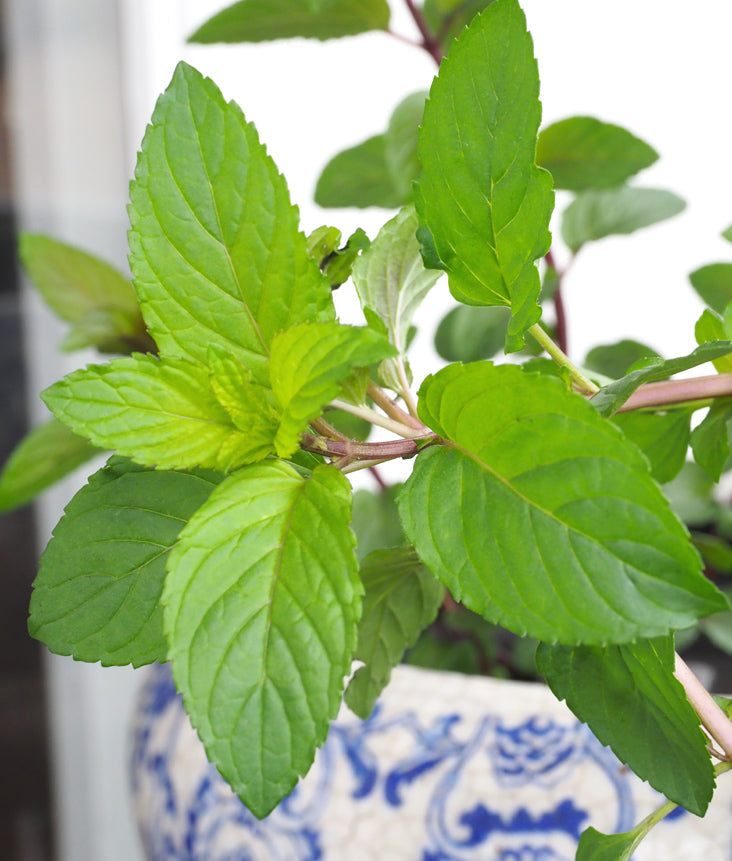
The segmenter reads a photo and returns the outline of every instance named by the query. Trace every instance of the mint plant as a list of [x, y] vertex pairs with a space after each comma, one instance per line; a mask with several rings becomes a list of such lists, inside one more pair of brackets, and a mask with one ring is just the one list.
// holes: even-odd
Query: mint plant
[[[583, 369], [563, 350], [566, 323], [550, 231], [555, 187], [575, 195], [562, 217], [561, 236], [573, 255], [599, 237], [633, 231], [678, 213], [684, 204], [672, 193], [629, 183], [657, 157], [652, 148], [621, 127], [584, 116], [542, 128], [538, 70], [526, 21], [517, 0], [426, 0], [422, 8], [407, 0], [427, 50], [441, 66], [426, 100], [419, 93], [397, 106], [387, 131], [334, 158], [324, 169], [315, 197], [323, 204], [399, 207], [371, 243], [361, 230], [344, 241], [338, 228], [322, 227], [305, 237], [281, 175], [242, 111], [196, 70], [182, 62], [158, 102], [139, 152], [129, 207], [131, 282], [82, 252], [33, 235], [20, 246], [23, 260], [50, 305], [73, 326], [67, 347], [92, 346], [121, 355], [72, 373], [42, 393], [54, 419], [19, 445], [0, 482], [0, 504], [15, 506], [101, 450], [113, 453], [67, 506], [42, 559], [30, 606], [30, 632], [58, 653], [108, 665], [169, 661], [187, 710], [212, 760], [255, 816], [265, 817], [308, 769], [344, 696], [351, 710], [366, 718], [396, 665], [443, 608], [458, 602], [491, 624], [538, 642], [537, 665], [552, 690], [637, 773], [675, 804], [703, 816], [720, 773], [731, 768], [732, 725], [675, 652], [674, 635], [731, 608], [702, 561], [731, 554], [722, 528], [711, 543], [689, 533], [660, 488], [683, 470], [689, 448], [699, 467], [717, 481], [728, 466], [732, 387], [731, 281], [696, 273], [693, 284], [710, 306], [696, 326], [697, 347], [686, 356], [664, 360], [642, 345], [625, 343], [596, 350]], [[197, 41], [252, 41], [301, 35], [325, 40], [390, 26], [385, 0], [241, 0], [201, 27]], [[356, 541], [349, 472], [372, 468], [383, 483], [390, 462], [406, 458], [414, 466], [397, 499], [400, 522]], [[445, 273], [458, 307], [441, 326], [437, 344], [450, 362], [414, 389], [408, 355], [413, 312]], [[577, 858], [628, 858], [657, 815], [626, 835], [583, 834]], [[332, 290], [356, 290], [364, 313], [363, 326], [345, 325], [336, 318]], [[716, 374], [673, 381], [670, 376], [714, 361]], [[369, 442], [363, 426], [388, 431], [388, 438]], [[691, 415], [708, 407], [707, 416], [691, 431]], [[554, 325], [545, 323], [543, 309], [554, 305]], [[501, 345], [506, 358], [489, 361]]]

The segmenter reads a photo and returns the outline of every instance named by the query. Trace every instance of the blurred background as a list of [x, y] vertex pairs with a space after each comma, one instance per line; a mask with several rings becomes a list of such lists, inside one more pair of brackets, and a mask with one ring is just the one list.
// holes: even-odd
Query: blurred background
[[[158, 93], [167, 85], [177, 61], [183, 58], [213, 78], [256, 125], [289, 184], [306, 232], [325, 222], [338, 225], [346, 236], [359, 225], [372, 236], [390, 214], [380, 210], [320, 211], [311, 201], [318, 173], [330, 156], [384, 129], [393, 108], [408, 93], [427, 88], [436, 69], [427, 54], [382, 32], [324, 44], [306, 41], [222, 47], [187, 46], [186, 36], [226, 3], [219, 0], [0, 0], [0, 405], [0, 455], [4, 459], [26, 428], [45, 418], [37, 392], [88, 356], [58, 356], [62, 333], [25, 282], [15, 263], [16, 231], [47, 232], [126, 268], [127, 186], [134, 169], [135, 154]], [[625, 126], [659, 150], [662, 159], [642, 175], [642, 184], [674, 190], [688, 201], [683, 215], [629, 238], [606, 239], [583, 251], [565, 280], [571, 355], [580, 362], [589, 347], [625, 336], [646, 341], [668, 357], [693, 350], [693, 323], [702, 308], [688, 284], [687, 274], [704, 263], [732, 259], [732, 247], [718, 235], [732, 223], [732, 177], [730, 104], [732, 5], [726, 0], [700, 0], [692, 6], [651, 0], [599, 4], [578, 0], [523, 0], [541, 72], [545, 123], [582, 113]], [[0, 774], [0, 861], [141, 861], [127, 796], [127, 732], [141, 671], [105, 670], [49, 656], [26, 635], [26, 611], [37, 558], [66, 502], [85, 477], [79, 474], [47, 494], [37, 507], [0, 518]], [[420, 312], [413, 366], [419, 378], [434, 368], [431, 330], [452, 301], [442, 284]], [[412, 39], [416, 33], [402, 0], [391, 0], [393, 29]], [[555, 253], [560, 266], [569, 259], [560, 242]]]

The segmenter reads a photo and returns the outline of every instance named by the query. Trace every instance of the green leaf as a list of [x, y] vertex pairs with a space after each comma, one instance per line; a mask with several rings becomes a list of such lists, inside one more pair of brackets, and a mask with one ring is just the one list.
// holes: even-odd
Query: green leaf
[[694, 462], [687, 461], [674, 479], [663, 486], [663, 491], [672, 508], [680, 519], [690, 528], [706, 528], [717, 519], [719, 506], [712, 494], [714, 484], [705, 471]]
[[557, 122], [541, 130], [537, 144], [537, 163], [552, 173], [555, 188], [576, 191], [611, 188], [621, 184], [640, 171], [654, 163], [658, 158], [656, 151], [624, 128], [585, 116], [576, 116]]
[[122, 358], [74, 372], [42, 393], [42, 398], [57, 418], [99, 447], [112, 449], [140, 463], [161, 468], [189, 468], [198, 466], [224, 470], [264, 457], [272, 450], [272, 444], [263, 446], [258, 435], [252, 438], [235, 427], [226, 409], [220, 404], [211, 387], [209, 370], [202, 365], [184, 360], [162, 359], [139, 355], [132, 358]]
[[[715, 341], [723, 341], [727, 339], [727, 335], [723, 321], [713, 312], [706, 308], [695, 325], [695, 338], [698, 344], [701, 345]], [[732, 372], [732, 356], [726, 355], [711, 360], [718, 373]]]
[[732, 225], [730, 225], [730, 226], [723, 231], [722, 230], [721, 236], [727, 240], [731, 242], [732, 242]]
[[362, 560], [373, 551], [390, 548], [401, 547], [407, 543], [403, 530], [396, 501], [400, 485], [386, 487], [374, 493], [361, 488], [354, 493], [352, 527], [357, 537], [357, 552], [359, 560]]
[[689, 275], [690, 282], [697, 293], [710, 308], [721, 315], [732, 300], [732, 263], [717, 263], [704, 266], [696, 270]]
[[581, 834], [576, 853], [575, 861], [631, 861], [632, 855], [646, 832], [639, 833], [636, 829], [626, 833], [606, 835], [591, 827]]
[[428, 94], [424, 91], [419, 91], [408, 96], [399, 103], [392, 113], [384, 138], [384, 150], [387, 165], [394, 188], [406, 200], [411, 201], [413, 197], [413, 182], [418, 179], [420, 168], [418, 153], [418, 134], [423, 117], [425, 101]]
[[399, 663], [406, 649], [414, 645], [422, 630], [433, 622], [444, 598], [445, 590], [441, 583], [423, 566], [412, 547], [371, 552], [362, 563], [360, 574], [365, 590], [362, 616], [359, 627], [358, 644], [353, 658], [364, 662], [351, 679], [345, 692], [345, 702], [354, 713], [365, 720], [371, 713], [377, 698], [388, 683], [392, 668]]
[[73, 350], [93, 346], [107, 352], [126, 352], [129, 341], [144, 337], [144, 326], [135, 293], [129, 280], [110, 265], [79, 249], [43, 235], [25, 233], [19, 237], [19, 252], [23, 265], [48, 306], [62, 319], [72, 324], [72, 329], [64, 343], [64, 349]]
[[393, 349], [383, 337], [369, 328], [361, 328], [329, 323], [309, 324], [291, 327], [273, 340], [270, 369], [272, 389], [281, 409], [282, 417], [275, 441], [277, 452], [282, 457], [287, 457], [297, 449], [300, 437], [310, 421], [322, 413], [324, 407], [339, 394], [343, 380], [351, 374], [354, 367], [364, 367], [394, 353]]
[[330, 719], [336, 715], [355, 644], [362, 593], [350, 528], [350, 485], [337, 469], [328, 465], [317, 467], [309, 480], [303, 480], [290, 466], [276, 460], [243, 468], [222, 483], [184, 529], [179, 544], [170, 557], [164, 595], [165, 621], [175, 682], [211, 759], [249, 808], [259, 818], [269, 813], [311, 765], [316, 748], [324, 741]]
[[98, 454], [100, 450], [89, 443], [86, 439], [75, 434], [65, 425], [54, 418], [28, 433], [13, 450], [0, 475], [0, 511], [7, 511], [27, 503], [39, 493], [49, 487]]
[[451, 48], [430, 91], [420, 136], [419, 155], [423, 167], [416, 194], [425, 263], [431, 267], [442, 266], [448, 273], [451, 293], [461, 302], [471, 305], [503, 305], [511, 307], [513, 316], [507, 335], [507, 349], [515, 351], [523, 346], [523, 332], [539, 320], [540, 277], [534, 261], [545, 254], [550, 245], [549, 222], [553, 206], [551, 176], [535, 165], [536, 136], [540, 120], [539, 81], [531, 37], [527, 32], [525, 18], [516, 0], [497, 0], [476, 17]]
[[700, 621], [700, 627], [702, 631], [714, 646], [729, 655], [732, 654], [732, 611], [728, 610], [720, 613], [714, 614]]
[[349, 238], [345, 246], [335, 251], [326, 261], [322, 270], [330, 285], [334, 289], [347, 281], [351, 276], [353, 266], [360, 253], [366, 250], [370, 244], [370, 240], [364, 230], [358, 227]]
[[563, 699], [578, 718], [589, 725], [595, 735], [640, 777], [665, 796], [699, 816], [703, 816], [714, 792], [714, 769], [706, 747], [707, 741], [682, 686], [674, 676], [674, 654], [673, 639], [668, 637], [628, 645], [601, 647], [570, 647], [540, 645], [537, 652], [537, 665], [556, 697]]
[[622, 430], [626, 437], [638, 446], [648, 458], [653, 478], [660, 483], [665, 483], [673, 479], [683, 466], [685, 461], [690, 439], [690, 425], [692, 410], [674, 410], [666, 413], [627, 412], [616, 414], [612, 419]]
[[644, 456], [610, 423], [602, 419], [583, 398], [571, 392], [556, 378], [525, 373], [516, 366], [479, 363], [464, 366], [451, 365], [426, 380], [420, 390], [419, 411], [421, 419], [449, 443], [422, 450], [399, 499], [404, 530], [427, 567], [445, 584], [456, 599], [489, 620], [521, 635], [568, 644], [622, 643], [692, 625], [697, 617], [726, 607], [726, 600], [701, 573], [701, 562], [687, 535], [649, 474]]
[[629, 234], [677, 215], [685, 208], [685, 203], [680, 197], [666, 190], [622, 186], [614, 189], [580, 192], [563, 213], [561, 228], [562, 237], [570, 249], [576, 253], [585, 243], [598, 240], [612, 235]]
[[404, 208], [392, 219], [383, 226], [370, 246], [355, 263], [353, 269], [353, 280], [362, 306], [373, 310], [387, 327], [389, 339], [401, 356], [406, 353], [408, 331], [415, 312], [428, 292], [442, 275], [442, 271], [426, 269], [421, 258], [416, 233], [418, 222], [414, 208], [410, 206]]
[[432, 32], [440, 36], [442, 44], [447, 45], [469, 24], [473, 17], [495, 0], [425, 0], [423, 7], [425, 19]]
[[31, 601], [29, 631], [55, 652], [89, 662], [99, 661], [104, 665], [140, 665], [167, 659], [167, 644], [163, 633], [162, 610], [159, 602], [165, 578], [165, 562], [184, 524], [206, 500], [220, 478], [213, 474], [146, 470], [120, 458], [113, 458], [108, 465], [90, 478], [88, 484], [77, 493], [67, 507], [42, 558]]
[[718, 482], [730, 455], [729, 434], [728, 423], [732, 416], [732, 399], [725, 398], [715, 400], [701, 423], [697, 425], [691, 435], [691, 446], [695, 461], [709, 476], [714, 482]]
[[255, 382], [266, 384], [269, 346], [274, 335], [293, 323], [334, 317], [329, 285], [308, 253], [306, 239], [298, 230], [298, 210], [291, 205], [286, 182], [236, 104], [225, 102], [215, 84], [184, 63], [180, 63], [166, 92], [160, 97], [142, 144], [131, 192], [130, 261], [143, 314], [162, 355], [206, 361], [209, 345], [215, 343], [237, 357], [252, 374]]
[[354, 207], [363, 208], [374, 206], [391, 209], [407, 204], [411, 198], [395, 188], [387, 161], [385, 135], [374, 136], [355, 146], [339, 153], [326, 164], [318, 180], [314, 195], [315, 202], [322, 207]]
[[441, 321], [435, 333], [435, 349], [440, 356], [450, 362], [458, 361], [467, 362], [491, 358], [503, 348], [510, 315], [508, 309], [500, 307], [472, 307], [460, 305], [449, 312]]
[[700, 346], [687, 356], [657, 362], [646, 367], [635, 370], [618, 380], [604, 387], [592, 397], [591, 402], [601, 415], [608, 416], [616, 412], [637, 388], [643, 384], [663, 380], [673, 375], [713, 360], [732, 352], [732, 341], [715, 341]]
[[315, 4], [310, 0], [241, 0], [219, 12], [205, 23], [189, 38], [190, 42], [207, 43], [224, 42], [228, 43], [253, 42], [301, 37], [323, 40], [353, 35], [372, 30], [388, 30], [390, 11], [386, 0], [331, 0]]
[[597, 346], [589, 351], [583, 363], [585, 368], [613, 379], [620, 378], [627, 374], [632, 366], [639, 362], [650, 358], [657, 359], [661, 358], [660, 354], [652, 348], [639, 342], [628, 339], [624, 339], [614, 344]]

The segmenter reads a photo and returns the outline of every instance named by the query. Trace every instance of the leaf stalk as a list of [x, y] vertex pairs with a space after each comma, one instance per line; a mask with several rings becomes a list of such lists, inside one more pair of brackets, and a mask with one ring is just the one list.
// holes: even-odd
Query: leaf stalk
[[575, 386], [582, 391], [589, 394], [594, 394], [599, 391], [599, 387], [585, 376], [571, 361], [563, 351], [544, 330], [538, 323], [531, 326], [528, 331], [549, 355], [559, 366], [567, 369]]

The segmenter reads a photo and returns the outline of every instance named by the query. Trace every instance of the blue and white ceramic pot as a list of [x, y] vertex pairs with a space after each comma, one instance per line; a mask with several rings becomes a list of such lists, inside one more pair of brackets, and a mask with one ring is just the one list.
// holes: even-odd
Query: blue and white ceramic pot
[[[133, 776], [135, 805], [148, 861], [471, 861], [571, 861], [580, 832], [590, 824], [604, 832], [625, 831], [658, 806], [661, 797], [619, 763], [543, 686], [399, 667], [371, 718], [362, 722], [344, 708], [309, 774], [269, 817], [260, 822], [251, 815], [207, 761], [202, 747], [187, 719], [166, 667], [156, 667], [143, 689], [134, 736]], [[724, 781], [704, 821], [682, 811], [658, 825], [634, 856], [637, 861], [729, 861], [732, 857], [732, 780]]]

